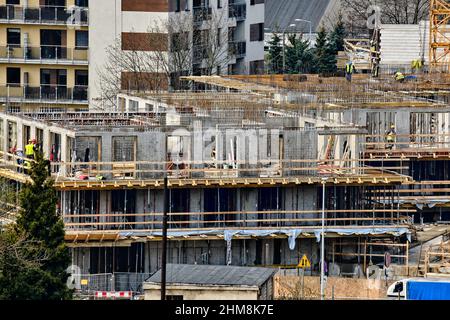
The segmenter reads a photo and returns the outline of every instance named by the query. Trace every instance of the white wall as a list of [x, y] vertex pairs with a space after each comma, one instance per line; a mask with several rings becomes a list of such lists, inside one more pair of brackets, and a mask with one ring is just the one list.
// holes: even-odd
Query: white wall
[[89, 40], [90, 54], [89, 59], [90, 63], [89, 78], [90, 102], [95, 104], [95, 99], [101, 96], [99, 70], [103, 67], [107, 57], [106, 49], [121, 37], [122, 32], [148, 32], [150, 28], [168, 19], [168, 13], [158, 12], [121, 12], [122, 0], [96, 0], [90, 1], [89, 8], [90, 19], [89, 36]]
[[[209, 286], [211, 287], [204, 286], [186, 285], [174, 286], [168, 285], [166, 295], [182, 295], [184, 300], [258, 300], [258, 288], [249, 287], [244, 289], [239, 287], [229, 287]], [[161, 296], [160, 286], [154, 285], [144, 284], [145, 300], [160, 300]]]
[[424, 21], [419, 24], [413, 25], [383, 25], [381, 28], [381, 65], [410, 65], [413, 60], [420, 59], [423, 55], [427, 63], [429, 60], [429, 21]]
[[245, 38], [247, 41], [247, 45], [245, 61], [247, 70], [249, 71], [249, 61], [264, 60], [264, 41], [256, 42], [250, 42], [250, 25], [258, 23], [264, 23], [265, 19], [265, 4], [250, 5], [250, 0], [246, 0], [247, 6], [247, 18], [245, 22]]
[[122, 32], [148, 32], [150, 28], [165, 22], [168, 18], [168, 13], [158, 12], [122, 12]]
[[120, 36], [122, 31], [121, 6], [121, 0], [95, 0], [89, 2], [89, 19], [90, 23], [89, 30], [89, 59], [90, 63], [89, 68], [89, 80], [90, 102], [92, 103], [94, 99], [100, 97], [99, 82], [99, 77], [98, 70], [102, 68], [107, 57], [106, 48], [113, 43]]

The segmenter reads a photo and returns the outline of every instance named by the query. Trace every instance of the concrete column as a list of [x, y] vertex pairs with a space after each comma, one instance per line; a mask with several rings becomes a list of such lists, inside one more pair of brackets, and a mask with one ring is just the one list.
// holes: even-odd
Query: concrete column
[[29, 142], [27, 140], [25, 143], [24, 145], [23, 138], [23, 122], [21, 121], [17, 121], [17, 148], [22, 148], [20, 149], [24, 150], [25, 144]]
[[[190, 212], [195, 213], [197, 214], [190, 215], [190, 221], [195, 221], [200, 223], [199, 224], [195, 223], [188, 226], [191, 228], [196, 228], [200, 227], [200, 229], [203, 225], [199, 222], [203, 220], [202, 219], [202, 216], [196, 213], [203, 212], [203, 203], [204, 199], [203, 194], [203, 190], [201, 189], [191, 189], [190, 194]], [[205, 219], [208, 220], [212, 217], [210, 216], [206, 216]]]
[[[2, 143], [3, 145], [2, 149], [5, 153], [9, 152], [8, 147], [8, 123], [7, 119], [0, 119], [1, 122], [2, 120], [3, 134], [3, 139]], [[4, 157], [6, 160], [6, 155]]]
[[50, 150], [50, 144], [51, 134], [49, 129], [44, 129], [43, 140], [43, 150], [44, 156], [45, 158], [49, 158]]

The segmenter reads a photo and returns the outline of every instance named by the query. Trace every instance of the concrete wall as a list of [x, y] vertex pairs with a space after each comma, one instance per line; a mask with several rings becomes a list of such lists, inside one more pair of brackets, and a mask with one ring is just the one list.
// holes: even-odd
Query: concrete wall
[[[247, 288], [232, 286], [206, 286], [184, 285], [177, 286], [173, 285], [167, 285], [167, 295], [174, 295], [183, 296], [183, 300], [258, 300], [258, 288]], [[161, 296], [161, 290], [159, 285], [144, 284], [145, 296], [145, 300], [160, 300]]]
[[[325, 289], [325, 296], [327, 300], [333, 298], [337, 300], [342, 299], [386, 299], [387, 290], [393, 281], [385, 281], [381, 279], [375, 280], [328, 277]], [[277, 275], [274, 279], [275, 299], [288, 300], [309, 299], [320, 299], [320, 277], [315, 277], [305, 276], [304, 278], [295, 276], [283, 276]]]
[[410, 66], [413, 60], [424, 58], [428, 64], [429, 56], [428, 50], [429, 46], [429, 21], [423, 21], [419, 24], [413, 25], [382, 25], [381, 30], [381, 65], [403, 65]]

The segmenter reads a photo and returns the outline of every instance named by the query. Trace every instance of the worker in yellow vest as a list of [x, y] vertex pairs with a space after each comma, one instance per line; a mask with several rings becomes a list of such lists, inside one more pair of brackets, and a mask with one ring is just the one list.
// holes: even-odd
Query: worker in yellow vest
[[354, 66], [353, 62], [349, 61], [346, 65], [345, 73], [346, 79], [349, 82], [353, 81], [352, 80], [352, 76], [355, 71], [356, 71]]
[[386, 144], [387, 149], [388, 149], [392, 150], [394, 146], [396, 138], [396, 134], [395, 125], [393, 124], [392, 123], [390, 129], [386, 134], [386, 138], [387, 146]]
[[25, 154], [26, 158], [30, 159], [34, 159], [35, 157], [35, 144], [34, 144], [32, 139], [30, 139], [25, 147]]
[[394, 77], [396, 81], [401, 83], [405, 81], [405, 77], [404, 74], [398, 71], [397, 71], [394, 76]]
[[31, 162], [27, 160], [24, 163], [23, 167], [24, 169], [24, 173], [26, 174], [30, 174], [31, 172]]
[[418, 72], [422, 69], [423, 65], [423, 64], [422, 60], [418, 59], [416, 59], [412, 61], [411, 65], [412, 73], [414, 73]]

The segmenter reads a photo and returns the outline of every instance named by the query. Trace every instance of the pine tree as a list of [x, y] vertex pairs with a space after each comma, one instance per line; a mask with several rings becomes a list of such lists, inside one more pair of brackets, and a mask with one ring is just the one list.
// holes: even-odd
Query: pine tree
[[280, 46], [281, 38], [275, 33], [274, 33], [270, 42], [269, 43], [269, 56], [268, 54], [270, 69], [271, 73], [277, 74], [281, 74], [283, 71], [283, 48], [284, 47]]
[[314, 56], [312, 51], [309, 47], [310, 45], [309, 41], [305, 40], [301, 38], [297, 38], [295, 34], [290, 34], [288, 38], [290, 45], [286, 49], [286, 62], [287, 72], [292, 74], [297, 73], [310, 73], [313, 71], [314, 61]]
[[71, 262], [70, 253], [64, 242], [64, 227], [63, 222], [56, 212], [57, 194], [49, 175], [49, 161], [44, 159], [42, 154], [36, 153], [36, 163], [32, 163], [31, 174], [32, 183], [24, 185], [19, 197], [21, 209], [15, 228], [16, 235], [25, 235], [27, 243], [31, 243], [25, 253], [26, 261], [39, 261], [39, 263], [28, 264], [16, 260], [18, 266], [15, 271], [10, 268], [3, 269], [0, 279], [0, 287], [8, 285], [9, 292], [0, 292], [0, 296], [8, 296], [12, 299], [55, 300], [72, 299], [72, 291], [67, 287], [66, 282], [69, 276], [66, 270]]
[[325, 28], [322, 26], [319, 31], [317, 35], [315, 50], [315, 60], [317, 72], [320, 74], [330, 74], [336, 71], [337, 67], [336, 66], [336, 61], [337, 61], [335, 52], [334, 52], [329, 40], [328, 34]]
[[333, 51], [336, 55], [339, 51], [344, 51], [344, 40], [347, 34], [342, 14], [340, 13], [337, 21], [330, 36], [330, 45]]

